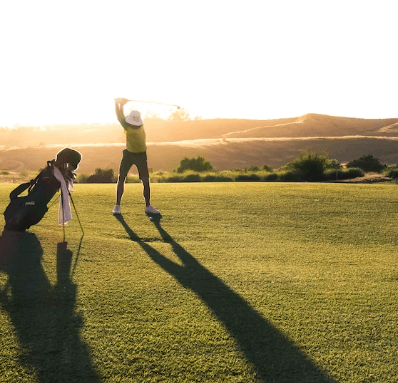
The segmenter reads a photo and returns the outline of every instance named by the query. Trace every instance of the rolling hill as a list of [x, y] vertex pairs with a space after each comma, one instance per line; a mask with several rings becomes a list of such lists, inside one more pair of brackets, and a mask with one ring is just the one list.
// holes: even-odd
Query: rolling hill
[[[295, 118], [268, 120], [213, 119], [207, 120], [171, 121], [153, 118], [144, 120], [147, 134], [149, 166], [155, 170], [169, 171], [177, 168], [181, 158], [202, 156], [212, 163], [214, 168], [220, 170], [265, 165], [278, 168], [297, 156], [300, 150], [327, 150], [332, 157], [344, 163], [364, 155], [371, 154], [380, 159], [383, 163], [394, 164], [398, 162], [398, 118], [384, 119], [366, 119], [339, 117], [315, 114], [308, 114]], [[124, 133], [118, 124], [99, 125], [90, 125], [49, 127], [45, 129], [24, 127], [13, 130], [0, 129], [0, 169], [19, 170], [36, 170], [45, 165], [46, 161], [52, 159], [62, 147], [69, 146], [78, 149], [83, 155], [80, 172], [90, 172], [99, 167], [111, 167], [117, 169], [124, 146]]]

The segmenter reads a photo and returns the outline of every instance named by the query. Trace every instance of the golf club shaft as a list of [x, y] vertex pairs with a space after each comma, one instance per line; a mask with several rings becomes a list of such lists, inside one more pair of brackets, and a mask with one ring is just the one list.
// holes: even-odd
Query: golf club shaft
[[82, 233], [82, 235], [84, 235], [84, 231], [79, 217], [78, 213], [73, 200], [71, 194], [68, 189], [68, 193], [74, 209], [80, 226]]
[[64, 207], [63, 192], [61, 188], [61, 197], [62, 213], [62, 218], [63, 234], [63, 242], [65, 242], [65, 236], [66, 238], [65, 229], [65, 216]]
[[74, 264], [71, 272], [70, 279], [72, 279], [76, 268], [80, 253], [81, 248], [84, 235], [84, 233], [83, 233], [80, 239], [79, 245], [78, 248], [76, 255]]
[[164, 103], [151, 101], [132, 100], [129, 99], [128, 101], [133, 102], [146, 103], [150, 103], [154, 104], [170, 106], [175, 107], [178, 109], [180, 109], [180, 106], [173, 104]]

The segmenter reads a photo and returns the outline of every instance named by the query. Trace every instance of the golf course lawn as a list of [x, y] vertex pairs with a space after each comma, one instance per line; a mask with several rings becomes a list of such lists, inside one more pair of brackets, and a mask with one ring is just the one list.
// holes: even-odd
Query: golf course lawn
[[[0, 274], [0, 382], [85, 382], [258, 382], [321, 383], [398, 382], [398, 255], [397, 246], [398, 190], [395, 184], [234, 183], [152, 184], [152, 204], [162, 212], [162, 220], [151, 222], [144, 213], [141, 184], [126, 184], [120, 218], [113, 216], [115, 184], [77, 184], [72, 195], [85, 234], [81, 241], [81, 230], [74, 209], [72, 222], [66, 227], [67, 251], [57, 253], [57, 244], [63, 240], [62, 227], [57, 225], [58, 198], [54, 198], [45, 217], [19, 240], [10, 241], [7, 249], [8, 265]], [[9, 193], [17, 184], [0, 184], [1, 213], [7, 205]], [[0, 227], [5, 224], [1, 214]]]

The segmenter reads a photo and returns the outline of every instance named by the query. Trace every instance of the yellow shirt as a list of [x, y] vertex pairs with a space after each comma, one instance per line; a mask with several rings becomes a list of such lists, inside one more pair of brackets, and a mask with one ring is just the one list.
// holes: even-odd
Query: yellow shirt
[[141, 153], [146, 152], [146, 137], [145, 132], [143, 124], [142, 126], [136, 129], [128, 127], [123, 129], [126, 135], [126, 147], [129, 152], [136, 153]]

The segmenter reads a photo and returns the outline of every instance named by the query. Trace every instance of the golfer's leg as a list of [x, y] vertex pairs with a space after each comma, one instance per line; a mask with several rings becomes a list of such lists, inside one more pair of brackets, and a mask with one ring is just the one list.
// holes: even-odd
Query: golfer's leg
[[116, 201], [116, 205], [120, 205], [122, 196], [124, 192], [124, 189], [125, 177], [119, 175], [117, 185]]
[[116, 205], [120, 205], [122, 196], [124, 192], [124, 186], [125, 180], [131, 167], [133, 163], [132, 153], [128, 152], [126, 148], [124, 151], [123, 149], [123, 154], [121, 162], [119, 169], [119, 173], [117, 185], [116, 201]]
[[149, 177], [143, 177], [141, 181], [142, 181], [143, 189], [143, 194], [145, 201], [146, 206], [149, 206], [150, 204], [150, 181]]

